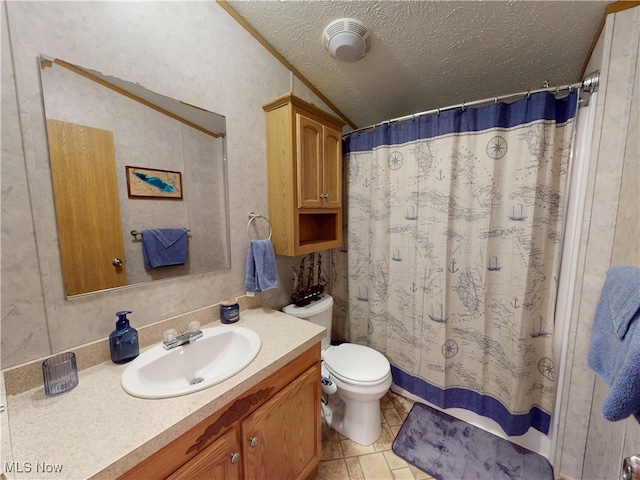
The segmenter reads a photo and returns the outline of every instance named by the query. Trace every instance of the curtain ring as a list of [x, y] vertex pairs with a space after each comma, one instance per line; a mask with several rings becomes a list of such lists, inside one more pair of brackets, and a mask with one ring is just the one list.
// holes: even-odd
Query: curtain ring
[[464, 112], [466, 109], [465, 102], [462, 102], [461, 110]]
[[557, 84], [555, 87], [554, 95], [557, 95], [559, 92], [559, 87]]
[[526, 97], [528, 101], [528, 99], [529, 99], [531, 95], [531, 91], [529, 90], [528, 89]]
[[498, 98], [497, 97], [498, 96], [494, 97], [494, 104], [497, 104], [498, 102]]
[[440, 116], [441, 111], [440, 108], [438, 108], [436, 109], [437, 113], [437, 116]]

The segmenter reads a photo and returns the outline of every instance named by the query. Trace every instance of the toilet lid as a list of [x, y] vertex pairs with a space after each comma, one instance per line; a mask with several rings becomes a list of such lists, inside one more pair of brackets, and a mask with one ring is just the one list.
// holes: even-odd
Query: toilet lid
[[348, 343], [344, 343], [336, 347], [327, 349], [324, 353], [324, 361], [327, 367], [340, 377], [359, 382], [375, 382], [383, 379], [390, 373], [390, 365], [387, 359], [383, 355], [372, 348], [360, 345]]

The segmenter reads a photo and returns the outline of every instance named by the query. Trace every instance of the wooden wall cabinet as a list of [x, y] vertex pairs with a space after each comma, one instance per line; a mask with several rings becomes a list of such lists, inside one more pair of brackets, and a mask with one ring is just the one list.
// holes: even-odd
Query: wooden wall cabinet
[[122, 476], [120, 480], [147, 479], [194, 480], [279, 479], [312, 479], [316, 476], [321, 453], [320, 380], [320, 346], [317, 344], [204, 421], [194, 427], [180, 437], [145, 460]]
[[272, 240], [275, 252], [280, 255], [295, 256], [342, 246], [342, 136], [341, 132], [344, 122], [311, 104], [288, 93], [262, 106], [266, 113], [269, 196], [269, 216], [273, 231]]

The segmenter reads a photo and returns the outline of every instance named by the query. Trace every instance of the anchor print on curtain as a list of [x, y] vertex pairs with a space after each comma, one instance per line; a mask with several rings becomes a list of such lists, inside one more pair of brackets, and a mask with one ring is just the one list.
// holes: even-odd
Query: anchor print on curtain
[[511, 104], [497, 103], [482, 108], [449, 110], [436, 115], [420, 116], [404, 123], [385, 124], [369, 132], [357, 132], [345, 138], [344, 147], [348, 181], [349, 306], [347, 334], [350, 341], [370, 346], [385, 354], [392, 365], [394, 384], [442, 408], [460, 407], [494, 419], [508, 435], [521, 435], [531, 427], [548, 434], [553, 404], [555, 372], [552, 337], [566, 179], [577, 101], [577, 91], [559, 99], [549, 92], [530, 95]]

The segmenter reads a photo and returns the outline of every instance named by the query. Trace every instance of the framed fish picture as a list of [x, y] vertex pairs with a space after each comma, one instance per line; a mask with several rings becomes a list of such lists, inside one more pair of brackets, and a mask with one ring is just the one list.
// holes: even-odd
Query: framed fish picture
[[176, 171], [162, 170], [130, 166], [126, 166], [126, 174], [128, 194], [129, 198], [151, 198], [174, 199], [183, 199], [181, 172]]

